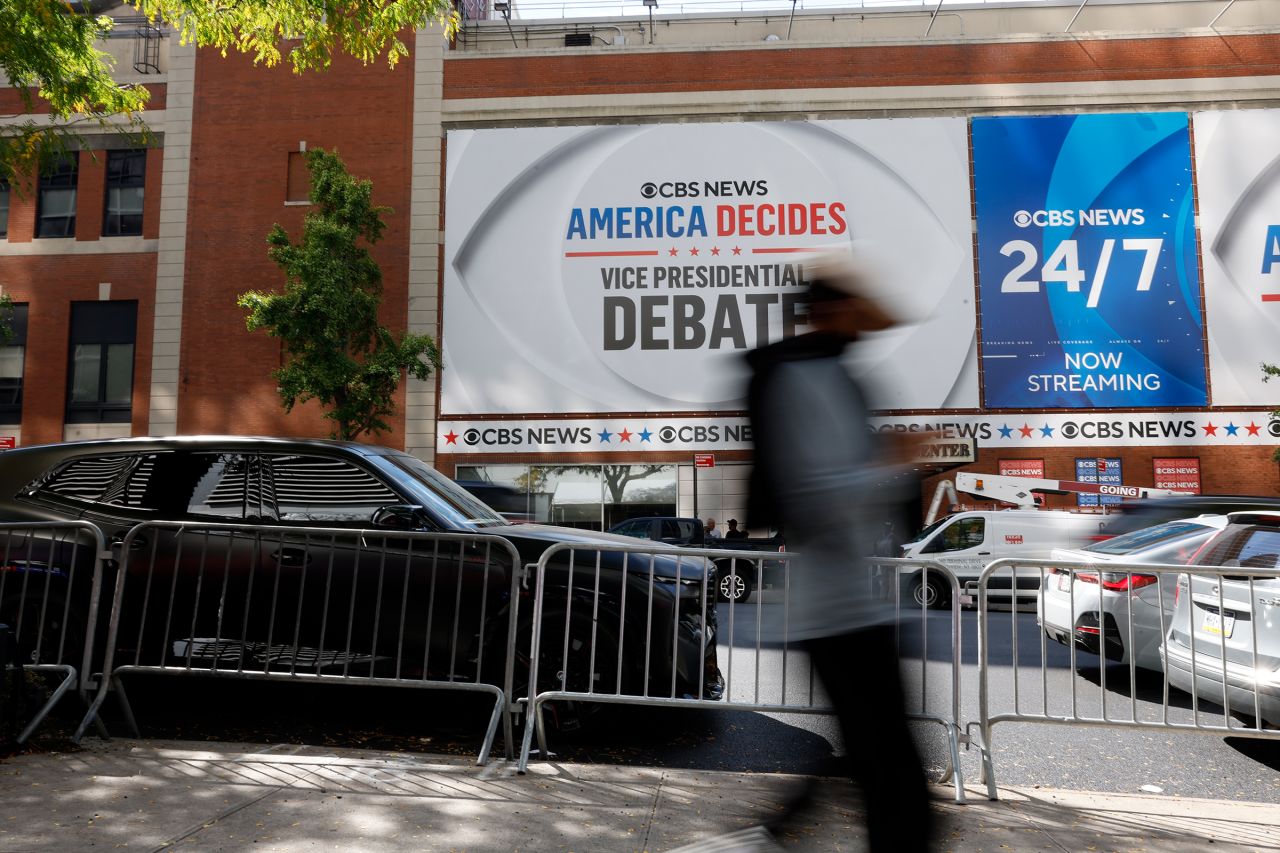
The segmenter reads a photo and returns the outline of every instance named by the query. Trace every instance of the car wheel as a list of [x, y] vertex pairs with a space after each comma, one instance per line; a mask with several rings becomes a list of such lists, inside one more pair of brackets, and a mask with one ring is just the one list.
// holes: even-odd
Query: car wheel
[[[549, 613], [544, 615], [539, 654], [537, 692], [557, 691], [563, 689], [571, 692], [611, 694], [619, 692], [617, 659], [618, 645], [612, 634], [596, 625], [594, 671], [591, 665], [592, 624], [588, 618], [572, 618], [569, 623], [568, 653], [566, 662], [565, 625], [564, 614]], [[603, 703], [571, 700], [555, 700], [544, 705], [544, 720], [549, 732], [565, 733], [588, 728], [597, 723], [609, 706]], [[513, 698], [532, 697], [529, 686], [532, 625], [527, 623], [518, 634], [513, 681]], [[629, 692], [624, 678], [620, 692]]]
[[749, 599], [754, 587], [751, 576], [755, 566], [739, 566], [731, 574], [728, 563], [717, 565], [717, 577], [716, 590], [717, 600], [723, 603], [743, 603]]
[[[69, 663], [78, 667], [81, 663], [80, 657], [83, 651], [83, 618], [75, 608], [67, 609], [65, 601], [59, 594], [51, 595], [47, 603], [43, 603], [40, 595], [29, 594], [22, 598], [7, 602], [0, 609], [0, 621], [14, 631], [14, 664], [23, 665]], [[42, 605], [44, 609], [44, 620], [40, 619]], [[18, 613], [22, 613], [20, 630]]]
[[939, 608], [946, 607], [949, 602], [949, 589], [939, 574], [931, 573], [926, 580], [923, 574], [916, 576], [911, 583], [910, 590], [911, 601], [918, 607]]

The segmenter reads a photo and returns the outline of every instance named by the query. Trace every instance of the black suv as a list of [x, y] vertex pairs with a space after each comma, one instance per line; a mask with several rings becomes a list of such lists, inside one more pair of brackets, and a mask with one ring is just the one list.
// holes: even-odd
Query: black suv
[[[769, 537], [706, 538], [704, 524], [698, 518], [668, 517], [633, 517], [610, 527], [610, 533], [685, 547], [743, 551], [776, 552], [785, 551], [785, 538], [779, 533]], [[768, 584], [780, 584], [787, 565], [779, 560], [727, 558], [713, 559], [717, 572], [716, 594], [719, 601], [740, 603], [748, 600], [754, 590]]]
[[[193, 667], [502, 682], [509, 632], [516, 631], [515, 696], [523, 696], [532, 628], [534, 576], [513, 584], [513, 570], [532, 565], [557, 542], [583, 549], [557, 555], [547, 570], [541, 670], [560, 690], [633, 693], [720, 698], [722, 684], [717, 666], [715, 608], [700, 599], [704, 580], [714, 582], [714, 566], [690, 557], [624, 555], [608, 548], [629, 540], [600, 533], [533, 524], [515, 525], [416, 457], [391, 449], [349, 442], [205, 436], [78, 442], [16, 449], [0, 454], [0, 522], [88, 521], [100, 528], [125, 570], [116, 662]], [[40, 613], [62, 614], [68, 627], [86, 624], [93, 547], [71, 537], [52, 537], [36, 529], [0, 536], [8, 571], [0, 574], [0, 618], [14, 622], [19, 601], [26, 601], [28, 633], [33, 628], [32, 595], [40, 597]], [[115, 571], [107, 571], [101, 622], [110, 604]], [[74, 663], [75, 639], [63, 642], [62, 659]], [[518, 590], [518, 621], [510, 623], [512, 590]], [[521, 565], [515, 565], [504, 543], [512, 545]], [[504, 542], [477, 540], [476, 535], [499, 536]], [[45, 663], [54, 645], [43, 643]]]

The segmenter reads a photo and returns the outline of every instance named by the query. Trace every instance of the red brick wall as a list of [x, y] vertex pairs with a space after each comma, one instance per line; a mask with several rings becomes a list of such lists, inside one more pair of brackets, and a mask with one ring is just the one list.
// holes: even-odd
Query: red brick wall
[[[7, 115], [15, 115], [27, 113], [21, 91], [15, 88], [7, 87], [0, 87], [0, 114]], [[146, 106], [148, 110], [162, 110], [166, 108], [166, 101], [167, 89], [166, 84], [146, 84], [145, 87], [151, 94]], [[49, 114], [49, 108], [47, 102], [32, 92], [32, 114]]]
[[160, 148], [151, 148], [147, 152], [143, 212], [143, 239], [157, 239], [159, 235], [160, 203], [162, 184], [164, 151]]
[[445, 98], [478, 98], [802, 88], [1075, 82], [1252, 76], [1280, 73], [1280, 33], [1243, 36], [1045, 41], [1013, 43], [918, 45], [707, 51], [682, 53], [606, 52], [591, 55], [487, 56], [451, 54], [445, 64]]
[[[328, 436], [330, 427], [313, 403], [284, 415], [270, 371], [279, 366], [280, 344], [262, 332], [251, 334], [244, 329], [244, 312], [234, 304], [238, 294], [251, 289], [280, 290], [284, 275], [267, 257], [266, 237], [275, 222], [283, 225], [297, 243], [307, 207], [284, 206], [288, 156], [304, 140], [309, 148], [337, 149], [354, 175], [373, 180], [375, 202], [393, 208], [383, 238], [372, 251], [384, 274], [384, 324], [403, 331], [407, 322], [410, 180], [412, 133], [412, 62], [402, 62], [392, 71], [379, 62], [367, 66], [339, 57], [325, 73], [297, 75], [285, 68], [255, 68], [248, 59], [202, 50], [197, 58], [192, 140], [192, 175], [188, 217], [178, 430], [184, 433], [204, 432]], [[392, 433], [375, 439], [380, 443], [403, 446], [403, 389]]]
[[76, 239], [80, 241], [95, 241], [101, 239], [105, 201], [105, 182], [107, 151], [81, 151], [79, 155], [79, 172], [77, 180], [76, 213]]
[[131, 434], [145, 435], [148, 423], [154, 301], [155, 257], [154, 253], [27, 256], [0, 256], [0, 285], [16, 302], [29, 304], [22, 430], [24, 444], [62, 441], [68, 373], [68, 344], [71, 301], [97, 301], [100, 283], [110, 282], [112, 300], [137, 300], [138, 307]]

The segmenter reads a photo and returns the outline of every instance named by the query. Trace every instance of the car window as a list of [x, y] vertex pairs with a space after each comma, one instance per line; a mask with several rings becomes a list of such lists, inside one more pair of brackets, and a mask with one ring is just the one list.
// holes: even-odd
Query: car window
[[415, 456], [402, 453], [390, 453], [371, 459], [371, 464], [390, 466], [394, 476], [410, 475], [417, 485], [417, 492], [430, 514], [447, 527], [468, 526], [485, 527], [504, 526], [509, 523], [506, 519], [451, 480]]
[[1123, 555], [1150, 548], [1162, 543], [1171, 542], [1184, 537], [1203, 535], [1210, 530], [1207, 526], [1188, 521], [1178, 521], [1160, 524], [1114, 537], [1084, 548], [1083, 550], [1096, 553], [1112, 555]]
[[928, 553], [938, 553], [962, 550], [982, 545], [985, 537], [985, 519], [980, 517], [959, 519], [941, 531], [923, 550]]
[[272, 518], [274, 510], [262, 504], [263, 486], [256, 458], [253, 454], [178, 451], [139, 454], [132, 458], [132, 464], [126, 475], [101, 496], [99, 502], [112, 507], [144, 511], [169, 520], [205, 519], [210, 518], [235, 520]]
[[944, 517], [934, 521], [921, 530], [917, 535], [910, 539], [905, 544], [913, 544], [922, 541], [927, 538], [940, 527], [950, 521], [950, 517]]
[[399, 496], [385, 484], [363, 469], [343, 460], [331, 457], [293, 454], [276, 454], [267, 457], [270, 487], [273, 491], [279, 519], [284, 522], [300, 522], [325, 525], [367, 525], [378, 507], [401, 502]]
[[1200, 565], [1245, 566], [1259, 568], [1275, 568], [1280, 560], [1280, 529], [1268, 527], [1233, 525], [1228, 525], [1207, 551], [1198, 556], [1194, 563]]
[[686, 520], [678, 520], [679, 532], [679, 538], [690, 541], [697, 541], [697, 530], [694, 522]]
[[[633, 521], [628, 521], [619, 525], [614, 528], [613, 532], [619, 535], [633, 537], [641, 535], [641, 522]], [[647, 531], [647, 522], [643, 524]]]
[[1235, 557], [1240, 566], [1259, 568], [1275, 568], [1280, 560], [1280, 530], [1265, 528], [1253, 528], [1244, 539]]
[[66, 463], [27, 488], [28, 494], [51, 495], [87, 501], [103, 501], [112, 487], [118, 487], [122, 474], [137, 462], [135, 454], [118, 454], [113, 456], [80, 458]]
[[663, 519], [661, 526], [661, 534], [660, 538], [666, 540], [674, 540], [682, 538], [681, 535], [680, 525], [673, 519]]

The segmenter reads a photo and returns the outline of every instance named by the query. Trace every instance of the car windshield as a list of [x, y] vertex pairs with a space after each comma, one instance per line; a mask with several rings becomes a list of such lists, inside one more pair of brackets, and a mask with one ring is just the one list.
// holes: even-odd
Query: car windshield
[[1082, 549], [1088, 552], [1111, 555], [1126, 555], [1183, 538], [1204, 534], [1213, 530], [1210, 526], [1191, 521], [1175, 521], [1156, 525], [1134, 531], [1102, 541]]
[[914, 537], [906, 542], [907, 545], [922, 541], [943, 525], [952, 520], [949, 515], [935, 521], [927, 526]]
[[393, 453], [383, 457], [424, 484], [438, 502], [433, 508], [448, 514], [453, 522], [481, 527], [497, 526], [509, 524], [505, 518], [469, 492], [416, 457], [407, 454]]

